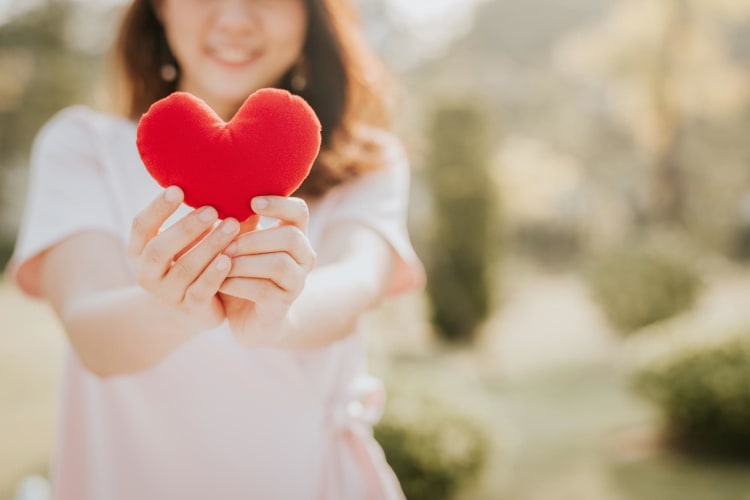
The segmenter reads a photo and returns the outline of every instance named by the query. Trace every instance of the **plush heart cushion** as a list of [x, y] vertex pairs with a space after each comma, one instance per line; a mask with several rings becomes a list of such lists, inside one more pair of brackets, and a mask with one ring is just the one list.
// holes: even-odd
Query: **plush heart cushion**
[[137, 149], [148, 171], [162, 187], [177, 185], [185, 192], [185, 203], [195, 208], [208, 205], [216, 207], [220, 218], [235, 217], [242, 222], [254, 213], [249, 205], [252, 198], [261, 195], [288, 196], [298, 188], [309, 173], [321, 145], [321, 125], [312, 108], [301, 98], [281, 89], [260, 89], [249, 96], [230, 121], [225, 123], [204, 101], [188, 93], [176, 92], [152, 105], [139, 122], [137, 130]]

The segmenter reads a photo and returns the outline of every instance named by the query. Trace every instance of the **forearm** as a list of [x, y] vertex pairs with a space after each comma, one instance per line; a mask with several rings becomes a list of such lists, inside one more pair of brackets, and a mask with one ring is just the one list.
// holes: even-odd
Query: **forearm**
[[[287, 321], [281, 335], [280, 347], [303, 350], [319, 348], [341, 339], [353, 332], [362, 313], [374, 307], [384, 295], [385, 281], [382, 276], [388, 276], [389, 270], [384, 265], [382, 269], [372, 268], [373, 260], [361, 259], [354, 259], [347, 262], [322, 267], [311, 272], [307, 279], [304, 290], [290, 308]], [[367, 272], [363, 270], [363, 266], [368, 266]]]
[[179, 311], [157, 300], [137, 285], [88, 294], [71, 301], [59, 313], [72, 345], [83, 364], [92, 372], [103, 377], [137, 372], [153, 366], [198, 332]]

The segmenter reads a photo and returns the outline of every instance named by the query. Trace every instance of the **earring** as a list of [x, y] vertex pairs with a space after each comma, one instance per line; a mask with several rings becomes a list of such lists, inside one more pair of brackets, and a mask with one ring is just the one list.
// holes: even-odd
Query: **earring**
[[178, 69], [174, 58], [168, 46], [165, 35], [163, 35], [161, 41], [160, 53], [162, 63], [160, 69], [160, 75], [163, 80], [167, 82], [174, 82], [178, 76]]
[[305, 62], [304, 57], [300, 57], [292, 69], [290, 83], [292, 89], [298, 92], [305, 90], [308, 84], [307, 67]]
[[172, 64], [168, 63], [161, 66], [160, 71], [160, 75], [163, 80], [167, 82], [174, 82], [177, 78], [177, 68]]

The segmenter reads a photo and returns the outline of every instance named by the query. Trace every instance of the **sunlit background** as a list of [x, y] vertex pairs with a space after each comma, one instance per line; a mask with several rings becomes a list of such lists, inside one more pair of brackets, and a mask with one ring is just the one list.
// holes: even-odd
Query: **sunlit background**
[[[367, 318], [372, 368], [390, 387], [390, 406], [375, 432], [411, 500], [750, 500], [750, 190], [750, 3], [746, 0], [483, 0], [360, 0], [361, 14], [371, 41], [400, 79], [396, 127], [414, 164], [410, 224], [413, 241], [428, 270], [430, 283], [425, 292], [389, 302]], [[3, 203], [0, 236], [4, 264], [12, 247], [24, 199], [29, 148], [35, 132], [56, 111], [75, 102], [98, 106], [104, 101], [102, 67], [123, 1], [0, 1], [0, 185]], [[5, 280], [0, 287], [0, 499], [11, 499], [23, 477], [48, 474], [64, 336], [47, 307], [24, 298]]]

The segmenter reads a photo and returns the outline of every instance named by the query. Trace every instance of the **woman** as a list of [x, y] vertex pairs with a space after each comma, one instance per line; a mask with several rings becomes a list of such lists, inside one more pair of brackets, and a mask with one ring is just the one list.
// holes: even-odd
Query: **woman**
[[[387, 130], [376, 64], [353, 23], [349, 5], [333, 0], [135, 0], [126, 12], [115, 49], [124, 107], [123, 116], [105, 115], [80, 106], [61, 111], [39, 133], [32, 154], [32, 181], [11, 271], [23, 291], [51, 302], [70, 340], [63, 392], [60, 437], [52, 474], [55, 499], [377, 499], [403, 498], [399, 486], [371, 432], [383, 399], [381, 385], [365, 375], [365, 350], [357, 319], [384, 296], [420, 287], [423, 271], [411, 248], [405, 228], [408, 170], [397, 143]], [[251, 92], [266, 86], [284, 87], [306, 98], [324, 126], [322, 152], [296, 197], [260, 197], [253, 200], [253, 210], [269, 219], [258, 229], [254, 221], [218, 220], [214, 208], [187, 209], [178, 186], [163, 190], [147, 175], [135, 148], [135, 122], [152, 103], [176, 90], [192, 92], [228, 120]]]

